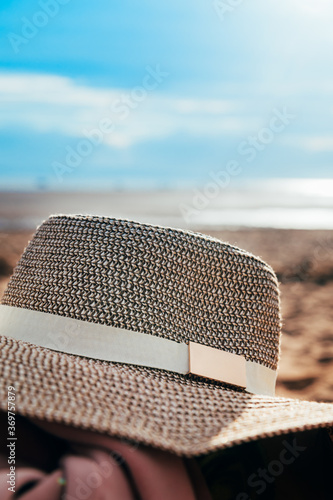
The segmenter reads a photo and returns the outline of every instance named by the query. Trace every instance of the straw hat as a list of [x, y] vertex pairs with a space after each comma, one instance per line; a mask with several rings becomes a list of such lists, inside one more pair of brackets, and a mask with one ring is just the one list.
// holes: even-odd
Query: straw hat
[[39, 227], [20, 260], [4, 294], [0, 308], [1, 360], [1, 408], [7, 411], [8, 386], [14, 388], [16, 411], [22, 415], [70, 425], [133, 440], [187, 456], [197, 455], [263, 437], [319, 427], [330, 427], [333, 423], [333, 404], [300, 401], [274, 397], [274, 387], [279, 356], [280, 326], [278, 282], [272, 269], [259, 258], [214, 238], [195, 233], [103, 217], [53, 215]]

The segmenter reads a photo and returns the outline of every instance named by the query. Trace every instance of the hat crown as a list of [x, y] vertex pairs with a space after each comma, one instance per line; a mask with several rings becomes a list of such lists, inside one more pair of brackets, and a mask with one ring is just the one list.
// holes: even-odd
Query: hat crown
[[58, 215], [51, 217], [40, 226], [20, 259], [3, 297], [2, 304], [14, 306], [144, 333], [186, 343], [192, 341], [244, 356], [246, 360], [256, 362], [273, 369], [277, 368], [279, 353], [280, 327], [279, 296], [277, 279], [271, 268], [257, 257], [214, 238], [180, 230], [103, 217]]

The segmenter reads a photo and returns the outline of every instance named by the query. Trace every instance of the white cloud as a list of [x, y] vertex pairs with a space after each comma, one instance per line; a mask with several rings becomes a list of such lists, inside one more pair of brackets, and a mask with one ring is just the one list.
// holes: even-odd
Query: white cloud
[[302, 11], [306, 13], [319, 15], [325, 18], [327, 15], [331, 15], [333, 12], [333, 8], [331, 0], [289, 0], [291, 6], [293, 6]]
[[84, 136], [84, 131], [95, 129], [103, 119], [111, 120], [115, 126], [112, 133], [105, 134], [104, 141], [112, 147], [125, 148], [134, 143], [155, 138], [160, 138], [179, 133], [185, 133], [203, 137], [225, 134], [247, 132], [256, 121], [252, 118], [244, 118], [239, 115], [240, 104], [231, 100], [194, 99], [173, 97], [145, 89], [141, 94], [134, 89], [116, 88], [104, 88], [90, 87], [76, 82], [70, 78], [53, 75], [26, 73], [0, 73], [0, 127], [27, 127], [42, 132], [54, 132], [77, 137]]
[[29, 73], [7, 73], [0, 74], [0, 103], [7, 102], [19, 103], [20, 102], [52, 104], [69, 105], [105, 105], [112, 96], [114, 92], [109, 90], [96, 90], [92, 88], [76, 84], [69, 78], [56, 75], [37, 74]]
[[292, 135], [282, 139], [282, 143], [298, 147], [307, 151], [314, 152], [333, 152], [333, 135], [306, 135], [302, 136], [298, 135]]
[[174, 106], [176, 110], [182, 113], [187, 114], [195, 113], [199, 112], [207, 114], [220, 114], [232, 112], [239, 107], [236, 103], [228, 100], [220, 100], [206, 99], [201, 101], [192, 99], [174, 99]]
[[315, 136], [311, 137], [308, 137], [305, 142], [305, 146], [308, 150], [318, 152], [332, 152], [333, 150], [333, 137], [331, 136]]

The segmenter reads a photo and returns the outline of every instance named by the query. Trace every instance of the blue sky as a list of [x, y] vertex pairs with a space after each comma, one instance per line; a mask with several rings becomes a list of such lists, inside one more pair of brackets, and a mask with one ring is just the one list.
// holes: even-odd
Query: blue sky
[[248, 0], [238, 1], [188, 0], [178, 1], [78, 0], [2, 0], [0, 10], [0, 182], [3, 188], [25, 188], [48, 187], [54, 189], [171, 186], [190, 186], [207, 182], [210, 173], [224, 170], [229, 160], [237, 161], [242, 167], [239, 178], [312, 177], [333, 177], [333, 67], [331, 62], [333, 43], [333, 6], [329, 0]]

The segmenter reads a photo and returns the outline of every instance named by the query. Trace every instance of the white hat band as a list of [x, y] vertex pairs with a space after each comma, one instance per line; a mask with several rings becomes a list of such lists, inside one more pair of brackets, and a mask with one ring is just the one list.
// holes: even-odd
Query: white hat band
[[190, 373], [245, 388], [250, 393], [272, 396], [275, 394], [276, 371], [257, 363], [247, 360], [242, 356], [190, 341], [186, 344], [140, 332], [132, 331], [37, 311], [10, 306], [0, 305], [0, 334], [14, 339], [31, 343], [42, 347], [61, 352], [96, 359], [113, 362], [117, 362], [165, 370], [184, 375]]

